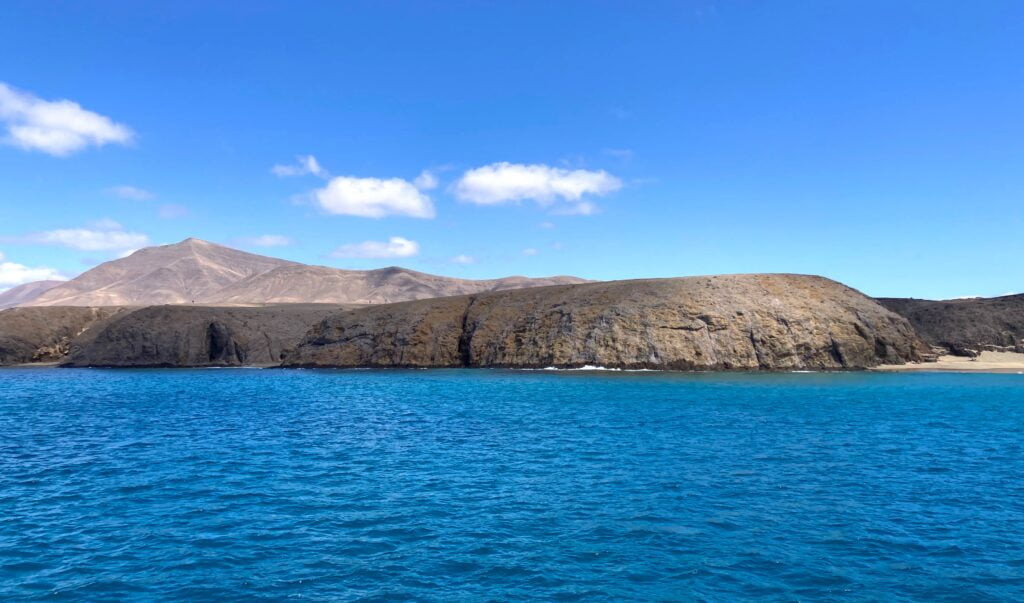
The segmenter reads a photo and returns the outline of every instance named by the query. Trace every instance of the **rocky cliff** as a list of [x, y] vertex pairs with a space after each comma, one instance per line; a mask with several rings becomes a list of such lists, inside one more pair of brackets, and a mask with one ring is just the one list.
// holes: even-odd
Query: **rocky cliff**
[[336, 305], [291, 304], [265, 307], [216, 307], [171, 305], [146, 307], [121, 314], [74, 340], [63, 366], [144, 367], [263, 366], [274, 366], [280, 362], [285, 351], [295, 346], [312, 326], [342, 308]]
[[750, 369], [852, 369], [919, 359], [928, 350], [907, 321], [860, 293], [826, 278], [796, 275], [731, 275], [719, 276], [609, 282], [534, 288], [366, 307], [332, 314], [313, 329], [295, 350], [286, 354], [282, 365], [298, 367], [576, 367], [593, 364], [607, 367], [691, 370]]
[[57, 307], [50, 308], [25, 307], [0, 310], [0, 366], [38, 362], [57, 362], [63, 359], [70, 350], [73, 341], [127, 310], [120, 308]]
[[941, 301], [915, 299], [885, 298], [878, 300], [882, 305], [906, 318], [926, 342], [961, 355], [974, 355], [982, 350], [1024, 352], [1024, 294], [990, 298], [977, 298]]

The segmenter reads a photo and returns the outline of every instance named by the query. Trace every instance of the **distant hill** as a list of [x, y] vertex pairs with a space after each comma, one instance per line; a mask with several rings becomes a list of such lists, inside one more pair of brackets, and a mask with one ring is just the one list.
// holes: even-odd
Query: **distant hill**
[[47, 280], [28, 283], [12, 288], [0, 293], [0, 309], [18, 306], [25, 304], [37, 298], [42, 294], [51, 289], [61, 284], [66, 281]]
[[988, 298], [975, 298], [939, 301], [904, 298], [881, 298], [876, 300], [890, 310], [907, 318], [922, 338], [930, 344], [947, 348], [957, 353], [963, 353], [967, 350], [1000, 349], [1024, 352], [1024, 294]]
[[191, 238], [176, 244], [142, 249], [125, 258], [104, 263], [67, 282], [61, 283], [15, 305], [48, 306], [137, 306], [166, 304], [251, 305], [279, 303], [375, 304], [543, 285], [582, 283], [583, 279], [564, 276], [537, 279], [516, 277], [488, 280], [467, 280], [432, 275], [395, 267], [368, 271], [344, 270], [303, 264], [249, 253], [197, 239]]

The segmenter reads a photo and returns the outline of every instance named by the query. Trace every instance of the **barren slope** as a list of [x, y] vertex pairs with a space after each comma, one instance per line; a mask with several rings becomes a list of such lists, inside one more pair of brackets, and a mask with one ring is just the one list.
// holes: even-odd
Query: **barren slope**
[[46, 280], [33, 282], [17, 286], [0, 293], [0, 309], [12, 307], [26, 304], [34, 300], [47, 291], [65, 282], [61, 281]]
[[595, 364], [607, 367], [697, 370], [734, 369], [850, 369], [919, 359], [928, 349], [906, 321], [859, 292], [823, 277], [795, 275], [731, 275], [719, 276], [625, 281], [536, 288], [373, 306], [335, 313], [311, 331], [295, 351], [286, 355], [284, 366], [388, 367], [393, 366], [438, 367], [576, 367]]
[[240, 305], [259, 305], [271, 303], [382, 303], [541, 285], [585, 282], [575, 277], [530, 278], [520, 277], [477, 281], [438, 276], [395, 267], [369, 271], [343, 270], [320, 266], [312, 266], [248, 253], [195, 239], [189, 239], [177, 244], [143, 249], [127, 257], [105, 263], [22, 303], [35, 306], [137, 306], [171, 304]]
[[188, 239], [180, 243], [142, 249], [125, 258], [104, 263], [72, 280], [51, 289], [33, 301], [28, 305], [49, 306], [113, 306], [187, 303], [200, 300], [234, 282], [277, 267], [292, 264], [287, 261], [248, 253], [195, 239]]

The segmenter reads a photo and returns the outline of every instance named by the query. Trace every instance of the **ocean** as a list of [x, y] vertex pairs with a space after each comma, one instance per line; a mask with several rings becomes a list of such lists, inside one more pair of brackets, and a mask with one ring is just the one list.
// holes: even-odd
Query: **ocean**
[[1024, 375], [932, 374], [693, 374], [584, 371], [426, 370], [120, 370], [0, 369], [0, 599], [191, 600], [485, 601], [818, 600], [986, 601], [1024, 599]]

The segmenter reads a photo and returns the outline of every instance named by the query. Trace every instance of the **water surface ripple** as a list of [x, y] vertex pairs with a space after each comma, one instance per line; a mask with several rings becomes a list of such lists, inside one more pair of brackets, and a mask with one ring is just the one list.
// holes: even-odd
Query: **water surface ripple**
[[91, 600], [148, 599], [477, 600], [974, 600], [1024, 600], [1024, 375], [711, 375], [488, 371], [0, 370], [0, 600], [62, 597]]

